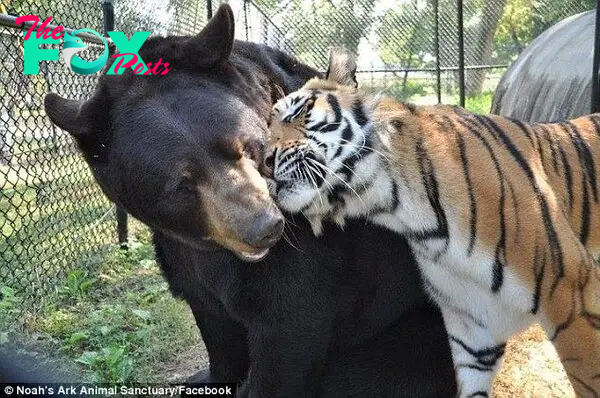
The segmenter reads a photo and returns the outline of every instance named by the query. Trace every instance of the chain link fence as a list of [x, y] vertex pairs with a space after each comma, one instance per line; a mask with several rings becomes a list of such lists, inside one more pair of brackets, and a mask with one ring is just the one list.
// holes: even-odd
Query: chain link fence
[[244, 32], [238, 24], [238, 33], [245, 33], [241, 37], [278, 46], [294, 54], [304, 61], [320, 69], [326, 68], [329, 47], [342, 45], [359, 53], [359, 71], [362, 84], [404, 100], [410, 100], [417, 103], [458, 103], [460, 88], [459, 37], [464, 40], [464, 59], [466, 106], [488, 113], [491, 95], [504, 71], [530, 41], [560, 19], [595, 8], [595, 0], [463, 0], [463, 30], [458, 29], [458, 0], [407, 0], [401, 1], [369, 0], [251, 0], [241, 3], [240, 7], [245, 16]]
[[[43, 98], [46, 92], [53, 91], [72, 98], [88, 96], [93, 89], [95, 78], [71, 73], [62, 62], [42, 62], [39, 75], [23, 75], [23, 30], [0, 27], [0, 250], [0, 287], [13, 289], [15, 294], [31, 303], [52, 289], [74, 268], [86, 266], [110, 244], [114, 228], [111, 207], [92, 180], [85, 164], [79, 157], [73, 143], [65, 132], [53, 126], [43, 112]], [[4, 12], [10, 15], [37, 15], [44, 19], [51, 15], [54, 23], [76, 28], [85, 26], [101, 32], [101, 3], [88, 0], [75, 3], [57, 2], [20, 1], [8, 4]], [[92, 44], [86, 54], [90, 57], [99, 55], [98, 49]]]
[[[420, 103], [458, 103], [461, 84], [459, 38], [464, 40], [464, 87], [468, 108], [488, 112], [492, 92], [506, 67], [532, 39], [554, 23], [568, 16], [594, 8], [594, 0], [463, 0], [464, 30], [458, 30], [457, 1], [452, 0], [263, 0], [231, 0], [236, 16], [236, 34], [238, 38], [259, 42], [281, 49], [322, 70], [326, 67], [329, 47], [344, 46], [359, 53], [359, 74], [361, 84], [404, 100]], [[117, 242], [115, 211], [96, 185], [67, 133], [53, 126], [45, 115], [42, 104], [45, 92], [52, 91], [70, 98], [85, 98], [91, 95], [97, 75], [84, 76], [73, 73], [61, 62], [40, 62], [40, 75], [23, 75], [23, 30], [5, 23], [0, 28], [0, 288], [9, 288], [32, 303], [57, 286], [71, 270], [91, 266], [102, 258], [103, 251]], [[114, 0], [114, 29], [130, 34], [138, 30], [148, 30], [160, 35], [197, 33], [220, 3], [201, 0]], [[36, 0], [1, 0], [0, 13], [5, 21], [20, 15], [38, 15], [42, 20], [52, 15], [52, 23], [74, 29], [87, 28], [101, 32], [104, 26], [102, 0], [60, 1]], [[85, 54], [93, 60], [99, 51], [92, 42]]]
[[[5, 23], [0, 26], [0, 286], [1, 292], [13, 294], [23, 300], [24, 307], [31, 308], [43, 297], [57, 287], [71, 271], [92, 266], [102, 259], [103, 253], [117, 242], [117, 231], [114, 208], [95, 183], [84, 161], [78, 154], [74, 143], [66, 132], [52, 125], [44, 113], [43, 100], [45, 93], [52, 91], [68, 98], [88, 98], [93, 91], [98, 74], [86, 76], [71, 72], [63, 62], [40, 62], [40, 74], [25, 76], [23, 58], [23, 28], [12, 26], [6, 21], [22, 15], [38, 15], [42, 21], [51, 16], [51, 24], [64, 26], [71, 29], [89, 28], [101, 33], [103, 29], [103, 3], [98, 0], [69, 1], [9, 0], [0, 4], [0, 15], [5, 17]], [[198, 31], [206, 22], [205, 2], [181, 1], [146, 1], [124, 0], [114, 2], [115, 18], [114, 29], [130, 33], [139, 30], [149, 30], [156, 34], [191, 34]], [[102, 50], [99, 45], [84, 40], [89, 48], [80, 54], [83, 58], [96, 59]], [[48, 48], [59, 48], [58, 44]]]

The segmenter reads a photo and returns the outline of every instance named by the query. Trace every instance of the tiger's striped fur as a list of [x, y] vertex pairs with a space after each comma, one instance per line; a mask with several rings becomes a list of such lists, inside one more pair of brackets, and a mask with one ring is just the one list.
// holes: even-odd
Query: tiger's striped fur
[[420, 266], [425, 289], [440, 306], [447, 328], [462, 397], [487, 397], [508, 338], [536, 321], [542, 324], [556, 348], [578, 396], [600, 396], [600, 267], [594, 259], [600, 255], [600, 114], [554, 124], [529, 124], [496, 116], [481, 116], [453, 106], [418, 106], [402, 104], [388, 98], [370, 98], [355, 89], [351, 62], [332, 62], [335, 79], [310, 81], [301, 89], [276, 103], [272, 122], [275, 193], [282, 209], [305, 214], [318, 235], [322, 219], [330, 218], [342, 225], [347, 217], [365, 217], [407, 237]]

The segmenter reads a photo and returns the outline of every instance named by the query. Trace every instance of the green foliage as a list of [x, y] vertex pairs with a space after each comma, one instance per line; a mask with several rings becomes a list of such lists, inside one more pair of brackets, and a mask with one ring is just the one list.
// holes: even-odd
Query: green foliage
[[431, 55], [434, 49], [433, 36], [433, 9], [421, 0], [411, 0], [407, 2], [403, 2], [388, 10], [381, 19], [377, 32], [379, 39], [379, 44], [378, 48], [381, 59], [387, 64], [401, 66], [407, 68], [420, 68], [433, 66], [434, 59]]
[[133, 370], [133, 362], [129, 354], [125, 348], [113, 344], [108, 347], [103, 348], [99, 351], [86, 351], [75, 361], [85, 365], [94, 373], [94, 381], [100, 383], [127, 383], [131, 381]]
[[379, 80], [375, 80], [369, 84], [369, 91], [382, 93], [395, 98], [400, 101], [412, 101], [416, 98], [423, 97], [434, 93], [434, 87], [416, 79], [407, 79], [406, 82], [402, 76], [394, 76], [390, 82]]
[[596, 0], [564, 0], [560, 1], [552, 0], [531, 0], [531, 7], [533, 23], [533, 34], [537, 36], [560, 20], [575, 14], [594, 9], [596, 5]]
[[[333, 46], [343, 46], [355, 51], [360, 41], [365, 40], [387, 66], [399, 68], [429, 68], [434, 66], [435, 57], [434, 36], [434, 0], [405, 0], [401, 2], [377, 2], [373, 0], [336, 0], [259, 0], [258, 4], [283, 32], [294, 53], [301, 59], [320, 68], [326, 68], [328, 49]], [[506, 64], [512, 62], [531, 41], [550, 26], [567, 17], [594, 7], [594, 0], [464, 0], [465, 58], [467, 65]], [[456, 66], [458, 61], [458, 35], [456, 31], [456, 2], [452, 0], [439, 0], [440, 62], [443, 67]], [[478, 94], [486, 90], [485, 84], [487, 71], [476, 69], [467, 72], [467, 94]]]
[[88, 271], [81, 269], [77, 269], [70, 272], [67, 276], [63, 285], [58, 288], [58, 294], [61, 296], [66, 298], [81, 299], [90, 291], [90, 289], [97, 280], [97, 278], [89, 277]]
[[510, 0], [505, 9], [494, 38], [494, 46], [495, 48], [494, 61], [499, 63], [512, 62], [532, 39], [536, 36], [534, 30], [532, 0]]
[[70, 273], [61, 285], [53, 294], [46, 298], [39, 312], [31, 315], [27, 323], [27, 331], [46, 341], [54, 342], [53, 346], [75, 362], [84, 370], [90, 373], [93, 381], [101, 383], [151, 382], [160, 380], [160, 376], [156, 374], [157, 364], [161, 362], [171, 360], [197, 342], [197, 330], [184, 303], [173, 298], [155, 262], [149, 233], [144, 227], [133, 232], [136, 237], [130, 241], [129, 250], [123, 250], [115, 247], [102, 264], [94, 271], [77, 270]]
[[74, 330], [75, 326], [75, 314], [68, 310], [63, 308], [51, 310], [46, 317], [42, 319], [40, 326], [42, 331], [51, 335], [57, 338], [63, 338], [70, 335]]
[[19, 310], [19, 308], [21, 301], [15, 294], [14, 290], [8, 286], [0, 286], [0, 346], [8, 341], [9, 325], [14, 322]]
[[52, 148], [39, 148], [42, 142], [24, 141], [18, 144], [26, 152], [30, 150], [37, 160], [17, 168], [0, 167], [0, 175], [6, 178], [0, 193], [0, 274], [5, 279], [1, 282], [12, 287], [22, 299], [36, 306], [46, 294], [54, 291], [57, 284], [65, 278], [71, 270], [94, 264], [98, 259], [96, 255], [107, 251], [111, 237], [114, 233], [114, 222], [110, 214], [112, 208], [94, 182], [84, 161], [77, 155], [53, 156]]
[[15, 310], [17, 306], [20, 301], [15, 295], [13, 289], [8, 286], [0, 286], [0, 313], [9, 312]]
[[278, 14], [278, 18], [281, 18], [281, 30], [290, 34], [288, 38], [295, 55], [304, 61], [321, 68], [326, 67], [329, 48], [333, 46], [341, 46], [350, 50], [357, 51], [360, 38], [367, 34], [373, 21], [373, 10], [376, 0], [342, 0], [334, 2], [323, 0], [313, 0], [309, 1], [297, 0], [286, 1], [260, 0], [259, 5], [271, 14]]
[[489, 91], [477, 95], [473, 95], [465, 98], [465, 107], [469, 110], [476, 113], [481, 114], [488, 114], [490, 113], [493, 96], [493, 92]]
[[593, 9], [595, 5], [595, 0], [567, 0], [563, 1], [549, 0], [509, 0], [505, 8], [494, 38], [494, 51], [492, 63], [505, 63], [514, 61], [523, 49], [538, 36], [554, 24], [570, 16]]

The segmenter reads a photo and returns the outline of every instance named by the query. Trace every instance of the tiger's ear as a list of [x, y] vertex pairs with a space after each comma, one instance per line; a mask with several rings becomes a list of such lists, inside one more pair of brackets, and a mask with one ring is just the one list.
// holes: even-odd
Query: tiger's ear
[[350, 86], [356, 88], [358, 85], [356, 78], [357, 62], [356, 55], [342, 48], [331, 48], [328, 69], [325, 76], [327, 80], [337, 83], [341, 85]]

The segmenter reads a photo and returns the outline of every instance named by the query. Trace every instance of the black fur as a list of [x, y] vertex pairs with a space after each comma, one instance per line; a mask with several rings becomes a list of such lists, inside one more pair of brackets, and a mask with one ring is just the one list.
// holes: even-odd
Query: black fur
[[[307, 222], [299, 218], [288, 224], [288, 236], [293, 245], [281, 240], [265, 260], [253, 264], [241, 261], [230, 252], [202, 240], [206, 230], [205, 219], [189, 193], [172, 191], [178, 180], [178, 166], [183, 160], [193, 167], [195, 184], [206, 184], [206, 171], [229, 167], [227, 144], [241, 137], [261, 148], [266, 145], [267, 122], [272, 104], [283, 92], [288, 93], [318, 73], [283, 53], [263, 46], [235, 41], [231, 54], [226, 53], [232, 41], [232, 28], [218, 34], [205, 35], [203, 41], [175, 37], [147, 40], [139, 53], [148, 63], [160, 58], [174, 66], [165, 76], [103, 76], [94, 97], [82, 106], [54, 96], [46, 99], [46, 110], [54, 122], [74, 135], [95, 177], [107, 195], [153, 229], [157, 258], [174, 294], [189, 303], [210, 356], [210, 372], [199, 373], [194, 381], [245, 381], [240, 395], [254, 397], [433, 397], [454, 396], [456, 389], [454, 372], [442, 319], [438, 311], [427, 301], [421, 289], [417, 269], [406, 242], [390, 232], [358, 222], [350, 224], [345, 232], [327, 226], [323, 239], [315, 239]], [[214, 19], [225, 18], [222, 5]], [[71, 118], [66, 109], [82, 114]], [[259, 151], [257, 165], [265, 152]]]
[[[211, 362], [211, 381], [243, 380], [249, 366], [252, 370], [246, 388], [260, 396], [298, 397], [321, 396], [390, 397], [451, 396], [455, 393], [454, 376], [439, 315], [427, 302], [419, 286], [418, 275], [407, 246], [387, 231], [358, 222], [349, 225], [347, 235], [329, 225], [322, 239], [314, 239], [306, 220], [295, 219], [289, 233], [298, 250], [282, 241], [265, 261], [251, 266], [223, 251], [199, 253], [160, 234], [154, 234], [157, 256], [175, 294], [185, 299], [191, 306], [208, 349]], [[254, 359], [254, 365], [249, 365], [248, 352]], [[243, 338], [247, 332], [248, 348]]]

